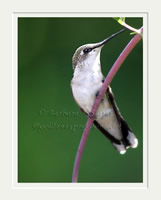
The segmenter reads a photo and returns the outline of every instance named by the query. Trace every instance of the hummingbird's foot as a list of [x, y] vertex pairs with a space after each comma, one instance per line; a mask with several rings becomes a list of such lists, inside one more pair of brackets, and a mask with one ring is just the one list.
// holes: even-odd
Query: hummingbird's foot
[[93, 119], [97, 118], [96, 117], [91, 111], [88, 115], [89, 118]]
[[[99, 90], [96, 94], [96, 98], [98, 99], [100, 97], [99, 92]], [[101, 102], [104, 100], [102, 97]]]

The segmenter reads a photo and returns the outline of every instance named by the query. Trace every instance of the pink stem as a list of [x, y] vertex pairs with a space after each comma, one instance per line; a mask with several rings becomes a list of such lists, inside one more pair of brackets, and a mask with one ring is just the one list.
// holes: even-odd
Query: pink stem
[[[131, 40], [122, 52], [112, 67], [106, 78], [102, 87], [95, 101], [91, 112], [93, 116], [95, 116], [97, 109], [102, 98], [104, 94], [115, 75], [126, 58], [130, 53], [136, 45], [141, 39], [143, 37], [139, 34], [136, 34]], [[94, 120], [94, 118], [92, 118], [88, 117], [88, 122], [87, 120], [86, 126], [79, 145], [75, 161], [74, 166], [72, 181], [73, 182], [77, 182], [78, 175], [80, 162], [84, 148], [85, 145], [90, 131], [90, 129]], [[139, 30], [143, 31], [143, 27]]]
[[[128, 29], [134, 32], [137, 32], [137, 29], [134, 28], [125, 23], [121, 24]], [[140, 28], [140, 30], [141, 30], [141, 29]]]

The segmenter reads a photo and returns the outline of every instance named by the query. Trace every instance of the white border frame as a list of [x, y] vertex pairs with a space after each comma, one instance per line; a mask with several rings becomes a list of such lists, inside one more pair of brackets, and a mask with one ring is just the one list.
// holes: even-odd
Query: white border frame
[[[72, 12], [72, 13], [68, 12], [40, 13], [14, 12], [12, 18], [12, 25], [13, 23], [12, 31], [13, 29], [12, 36], [12, 48], [13, 46], [12, 52], [13, 58], [12, 62], [13, 64], [12, 71], [13, 79], [13, 84], [12, 92], [13, 102], [12, 106], [13, 110], [12, 122], [13, 128], [13, 133], [12, 138], [13, 144], [12, 166], [13, 166], [12, 171], [12, 187], [15, 189], [45, 189], [142, 189], [146, 189], [148, 186], [148, 129], [147, 125], [148, 120], [146, 116], [148, 116], [148, 104], [147, 99], [148, 95], [147, 91], [148, 81], [147, 76], [148, 78], [148, 51], [147, 47], [148, 35], [148, 13], [144, 12], [140, 13], [107, 13], [103, 12], [99, 13], [98, 12], [82, 13], [84, 12], [76, 13]], [[71, 183], [55, 183], [18, 183], [17, 178], [17, 138], [18, 140], [17, 132], [18, 134], [17, 125], [18, 122], [17, 117], [17, 78], [18, 64], [17, 60], [18, 56], [17, 51], [18, 53], [17, 42], [17, 21], [18, 17], [118, 17], [143, 17], [144, 31], [143, 54], [143, 139], [144, 143], [143, 148], [143, 183]]]

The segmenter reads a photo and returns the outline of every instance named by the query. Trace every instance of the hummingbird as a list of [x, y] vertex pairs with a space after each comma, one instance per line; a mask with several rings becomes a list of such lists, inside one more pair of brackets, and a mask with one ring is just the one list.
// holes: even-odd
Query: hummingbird
[[[87, 116], [91, 117], [91, 111], [95, 100], [102, 86], [104, 81], [104, 77], [101, 71], [100, 56], [102, 47], [110, 40], [122, 32], [127, 29], [124, 29], [114, 34], [102, 41], [97, 43], [87, 44], [79, 47], [75, 52], [72, 58], [72, 63], [74, 72], [73, 77], [71, 81], [72, 94], [76, 103], [80, 108], [80, 110], [86, 114]], [[111, 142], [114, 147], [120, 154], [124, 154], [129, 147], [136, 148], [138, 144], [138, 141], [135, 135], [122, 116], [118, 107], [115, 100], [112, 90], [110, 86], [108, 86], [107, 90], [102, 98], [95, 115], [94, 118], [94, 124], [103, 135]]]

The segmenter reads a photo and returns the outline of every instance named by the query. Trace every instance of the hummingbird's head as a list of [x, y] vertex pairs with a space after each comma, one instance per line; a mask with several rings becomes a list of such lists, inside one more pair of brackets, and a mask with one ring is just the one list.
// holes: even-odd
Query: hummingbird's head
[[88, 67], [88, 68], [94, 65], [98, 60], [99, 63], [100, 59], [100, 53], [102, 48], [106, 43], [117, 35], [126, 30], [127, 29], [124, 29], [114, 34], [102, 41], [98, 43], [92, 44], [87, 44], [82, 46], [78, 48], [74, 54], [72, 59], [73, 69], [75, 70], [77, 68], [82, 69], [86, 67]]
[[83, 65], [85, 68], [85, 65], [89, 65], [89, 66], [93, 64], [95, 61], [97, 57], [99, 57], [101, 50], [102, 46], [96, 48], [95, 46], [98, 44], [87, 44], [85, 45], [84, 45], [78, 48], [74, 54], [72, 59], [73, 69], [77, 68], [75, 67], [83, 68]]

